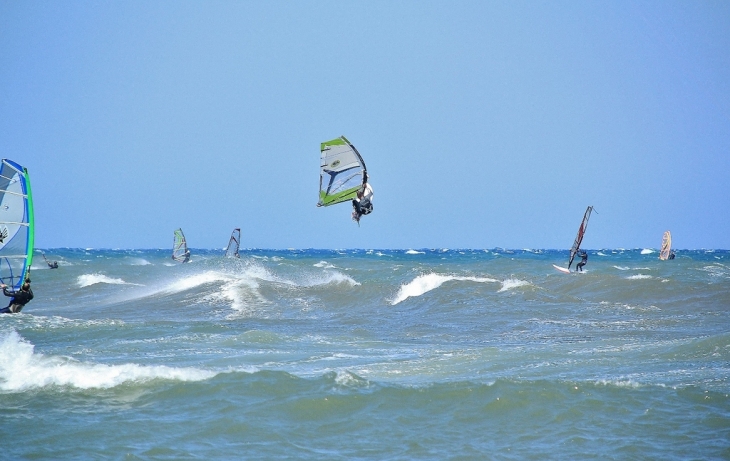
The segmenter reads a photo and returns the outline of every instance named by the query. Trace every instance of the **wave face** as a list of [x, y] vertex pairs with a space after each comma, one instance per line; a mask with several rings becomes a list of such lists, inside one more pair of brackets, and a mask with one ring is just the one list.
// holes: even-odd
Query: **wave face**
[[0, 432], [0, 443], [8, 460], [50, 456], [57, 459], [137, 457], [154, 458], [257, 459], [445, 459], [459, 456], [470, 459], [599, 459], [724, 459], [730, 449], [730, 251], [679, 251], [674, 261], [659, 261], [655, 250], [591, 250], [584, 273], [563, 274], [551, 265], [566, 265], [568, 251], [538, 250], [464, 249], [242, 251], [240, 259], [225, 259], [222, 251], [194, 250], [191, 264], [171, 264], [167, 250], [141, 250], [45, 249], [62, 267], [33, 272], [34, 299], [20, 314], [0, 316], [0, 415], [7, 430]]

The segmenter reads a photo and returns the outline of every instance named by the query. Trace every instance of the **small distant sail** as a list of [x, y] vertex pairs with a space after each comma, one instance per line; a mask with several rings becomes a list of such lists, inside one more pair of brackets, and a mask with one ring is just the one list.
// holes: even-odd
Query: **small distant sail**
[[585, 233], [587, 229], [587, 225], [591, 214], [593, 210], [593, 206], [588, 206], [585, 213], [572, 247], [570, 251], [570, 257], [568, 267], [569, 270], [573, 261], [580, 248]]
[[172, 259], [179, 262], [184, 263], [189, 261], [190, 253], [189, 253], [185, 237], [181, 228], [174, 231], [174, 239], [173, 246]]
[[661, 260], [665, 260], [669, 259], [671, 250], [671, 234], [669, 230], [664, 232], [662, 241], [660, 254], [659, 259]]
[[0, 281], [15, 290], [19, 289], [28, 277], [32, 261], [34, 246], [34, 225], [33, 204], [29, 176], [27, 169], [8, 159], [3, 159], [0, 165]]
[[233, 257], [238, 258], [240, 257], [239, 253], [240, 241], [240, 228], [235, 228], [232, 233], [227, 247], [225, 253], [225, 257]]
[[367, 169], [361, 156], [354, 146], [343, 136], [335, 139], [321, 143], [320, 188], [318, 206], [328, 206], [351, 200], [356, 197], [356, 193], [367, 181]]

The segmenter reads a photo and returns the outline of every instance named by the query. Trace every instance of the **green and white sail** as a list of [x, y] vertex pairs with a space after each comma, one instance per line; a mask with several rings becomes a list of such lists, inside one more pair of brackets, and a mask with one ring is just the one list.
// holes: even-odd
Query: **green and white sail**
[[174, 231], [174, 237], [172, 257], [173, 260], [184, 263], [189, 259], [188, 249], [185, 237], [181, 228]]
[[328, 206], [351, 200], [355, 197], [357, 192], [367, 181], [367, 169], [361, 156], [354, 146], [343, 136], [335, 139], [321, 143], [320, 185], [319, 200], [316, 206]]
[[27, 169], [8, 159], [3, 159], [0, 165], [0, 281], [15, 290], [19, 289], [29, 275], [34, 249], [34, 227], [33, 204], [29, 177]]

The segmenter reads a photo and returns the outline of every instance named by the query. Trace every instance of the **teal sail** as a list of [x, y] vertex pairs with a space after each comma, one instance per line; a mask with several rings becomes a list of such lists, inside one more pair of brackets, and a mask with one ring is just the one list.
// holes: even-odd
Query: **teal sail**
[[367, 170], [364, 162], [357, 149], [342, 135], [341, 137], [321, 143], [320, 182], [319, 200], [316, 206], [328, 206], [351, 200], [356, 197], [356, 193], [367, 181]]
[[185, 237], [181, 228], [174, 231], [174, 239], [173, 246], [172, 259], [178, 262], [184, 263], [189, 261], [190, 251], [189, 253]]
[[17, 291], [29, 276], [34, 248], [34, 227], [33, 204], [29, 176], [27, 169], [8, 159], [3, 159], [0, 165], [0, 281]]

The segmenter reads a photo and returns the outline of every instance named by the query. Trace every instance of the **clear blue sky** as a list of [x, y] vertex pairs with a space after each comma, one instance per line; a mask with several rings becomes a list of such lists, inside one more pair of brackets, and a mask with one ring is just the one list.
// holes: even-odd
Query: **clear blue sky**
[[[487, 1], [197, 1], [0, 1], [0, 154], [29, 168], [36, 202], [36, 247], [171, 248], [173, 229], [182, 226], [192, 247], [222, 248], [234, 227], [242, 228], [243, 247], [265, 248], [569, 248], [587, 205], [596, 207], [583, 245], [587, 248], [658, 248], [663, 231], [671, 229], [677, 248], [730, 248], [730, 1], [491, 2]], [[365, 157], [375, 194], [375, 212], [355, 226], [347, 204], [317, 209], [319, 143], [344, 134]]]

